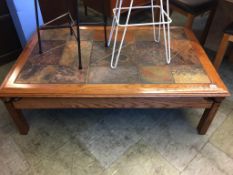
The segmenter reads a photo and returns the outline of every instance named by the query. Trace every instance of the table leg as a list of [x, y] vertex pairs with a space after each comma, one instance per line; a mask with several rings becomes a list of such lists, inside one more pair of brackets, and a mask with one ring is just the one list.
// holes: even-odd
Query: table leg
[[219, 99], [214, 99], [214, 101], [211, 107], [212, 108], [209, 108], [205, 109], [205, 110], [201, 119], [198, 125], [197, 129], [199, 134], [202, 135], [206, 134], [207, 131], [217, 112], [223, 99], [217, 98]]
[[7, 109], [12, 118], [20, 133], [20, 134], [25, 135], [27, 134], [29, 130], [29, 126], [26, 120], [23, 115], [21, 110], [15, 108], [12, 102], [4, 102]]

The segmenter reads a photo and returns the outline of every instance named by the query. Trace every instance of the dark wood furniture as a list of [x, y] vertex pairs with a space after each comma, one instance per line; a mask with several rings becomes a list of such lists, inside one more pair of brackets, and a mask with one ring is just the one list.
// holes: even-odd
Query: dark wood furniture
[[202, 45], [204, 45], [208, 34], [209, 28], [210, 30], [211, 23], [214, 17], [216, 11], [217, 5], [218, 0], [170, 0], [171, 8], [173, 10], [177, 11], [186, 16], [187, 16], [187, 21], [185, 26], [190, 29], [192, 29], [193, 22], [195, 17], [203, 14], [209, 11], [209, 16], [204, 28], [200, 41]]
[[[233, 0], [219, 0], [215, 15], [215, 16], [212, 22], [208, 35], [205, 45], [208, 49], [210, 49], [214, 51], [217, 51], [219, 47], [219, 45], [222, 39], [225, 28], [233, 21], [233, 17], [232, 13], [233, 9]], [[232, 54], [229, 53], [225, 53], [230, 56], [227, 57], [231, 58], [231, 55], [233, 56], [233, 52], [232, 50]], [[230, 46], [228, 50], [230, 51]]]
[[[43, 18], [43, 20], [45, 23], [52, 20], [56, 18], [62, 14], [67, 13], [67, 11], [69, 11], [74, 19], [76, 19], [76, 9], [74, 3], [75, 5], [77, 1], [75, 0], [63, 1], [65, 0], [49, 0], [49, 4], [47, 0], [39, 0], [40, 7]], [[67, 19], [62, 19], [54, 22], [56, 23], [54, 24], [62, 24], [67, 23]]]
[[[116, 0], [99, 0], [97, 4], [95, 0], [83, 0], [85, 9], [86, 16], [87, 14], [87, 9], [88, 7], [93, 9], [101, 13], [103, 13], [103, 10], [102, 3], [106, 3], [106, 13], [108, 17], [112, 17], [113, 13], [112, 11], [116, 4]], [[134, 5], [144, 5], [151, 1], [149, 0], [134, 0]], [[130, 0], [124, 0], [123, 2], [123, 6], [129, 6], [130, 2]]]
[[1, 0], [0, 3], [0, 64], [3, 64], [16, 59], [19, 55], [22, 49], [21, 46], [19, 39], [14, 26], [13, 22], [6, 3], [6, 0]]
[[82, 27], [82, 46], [85, 50], [84, 55], [84, 69], [79, 71], [75, 58], [77, 54], [76, 45], [74, 41], [68, 37], [63, 41], [61, 39], [54, 40], [60, 36], [69, 36], [69, 30], [62, 29], [44, 32], [44, 44], [50, 51], [41, 55], [36, 52], [38, 46], [36, 36], [32, 38], [5, 79], [0, 88], [0, 97], [6, 106], [21, 134], [27, 134], [29, 130], [29, 126], [21, 111], [22, 109], [79, 108], [205, 108], [205, 111], [198, 125], [197, 129], [199, 134], [205, 134], [207, 131], [222, 101], [226, 97], [230, 95], [227, 89], [213, 66], [209, 60], [205, 52], [191, 31], [187, 29], [173, 27], [171, 31], [173, 37], [172, 42], [173, 48], [172, 52], [174, 57], [170, 65], [166, 65], [162, 47], [154, 44], [152, 28], [145, 27], [129, 29], [121, 61], [117, 69], [115, 70], [110, 69], [110, 63], [111, 49], [103, 47], [104, 38], [101, 34], [102, 27]]
[[218, 50], [214, 61], [214, 65], [216, 69], [220, 69], [219, 68], [221, 64], [226, 51], [229, 44], [229, 42], [233, 42], [233, 23], [232, 23], [228, 26], [227, 26], [224, 32], [224, 35], [220, 44], [219, 50]]

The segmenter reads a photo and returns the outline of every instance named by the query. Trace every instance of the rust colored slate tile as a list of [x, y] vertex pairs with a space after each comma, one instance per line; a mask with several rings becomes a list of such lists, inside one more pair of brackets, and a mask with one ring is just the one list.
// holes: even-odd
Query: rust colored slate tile
[[49, 66], [41, 65], [32, 65], [31, 64], [30, 69], [26, 69], [27, 71], [22, 72], [18, 78], [17, 77], [16, 83], [25, 84], [25, 83], [30, 84], [45, 84], [49, 83], [53, 84], [78, 83], [84, 83], [86, 78], [86, 74], [87, 70], [85, 69], [80, 70], [79, 71], [78, 66], [74, 66], [70, 67], [65, 66], [47, 65]]
[[16, 81], [16, 83], [30, 84], [39, 83], [37, 84], [49, 83], [51, 78], [56, 71], [56, 69], [54, 65], [46, 65], [48, 66], [42, 65], [27, 65], [28, 68], [23, 71], [19, 76]]
[[136, 67], [130, 66], [131, 67], [122, 66], [118, 66], [118, 68], [116, 69], [111, 69], [110, 66], [106, 66], [108, 67], [91, 67], [89, 71], [88, 82], [88, 83], [92, 83], [101, 84], [101, 83], [106, 84], [122, 84], [127, 83], [131, 84], [132, 83], [136, 83], [139, 81], [138, 78], [138, 73]]
[[41, 39], [44, 40], [63, 40], [65, 41], [74, 39], [76, 38], [72, 35], [70, 35], [70, 30], [68, 29], [48, 29], [50, 30], [43, 31], [42, 36], [41, 34]]
[[81, 45], [82, 49], [82, 56], [83, 70], [79, 70], [78, 65], [78, 54], [77, 43], [74, 41], [70, 41], [66, 43], [66, 44], [51, 50], [43, 54], [30, 58], [27, 64], [23, 68], [21, 72], [16, 80], [16, 83], [29, 83], [33, 84], [54, 83], [84, 83], [86, 79], [87, 69], [89, 64], [92, 42], [86, 41], [82, 41]]
[[200, 62], [198, 58], [196, 53], [193, 48], [190, 41], [178, 40], [172, 40], [171, 44], [172, 52], [173, 50], [172, 57], [172, 64], [176, 63], [176, 65], [199, 65], [200, 67]]
[[140, 66], [139, 70], [140, 76], [142, 83], [161, 84], [167, 84], [174, 83], [174, 81], [171, 72], [170, 68], [167, 66]]
[[145, 65], [165, 65], [166, 63], [165, 57], [163, 53], [164, 53], [163, 50], [164, 50], [162, 46], [160, 44], [156, 43], [153, 41], [145, 41], [143, 42], [137, 42], [135, 48], [134, 54], [132, 57], [133, 61], [137, 64], [140, 65], [140, 64]]
[[177, 83], [182, 83], [186, 84], [197, 83], [211, 83], [210, 79], [209, 79], [207, 74], [204, 71], [204, 70], [196, 66], [189, 66], [185, 65], [187, 66], [176, 66], [172, 67], [172, 73], [176, 84]]
[[[103, 47], [104, 42], [94, 42], [93, 44], [91, 57], [90, 66], [110, 66], [110, 63], [112, 55], [112, 46], [111, 48], [107, 48]], [[129, 44], [127, 45], [123, 45], [122, 51], [119, 60], [119, 65], [131, 65], [133, 64], [132, 59], [134, 59], [134, 53], [135, 51], [134, 46], [133, 44]], [[117, 50], [115, 53], [117, 54]]]
[[[52, 49], [59, 47], [65, 44], [66, 41], [64, 40], [42, 40], [42, 49], [43, 53], [45, 53]], [[39, 52], [39, 48], [38, 43], [37, 43], [32, 52], [30, 56], [31, 57], [37, 56], [40, 55]]]
[[31, 58], [29, 60], [32, 64], [49, 65], [57, 65], [59, 64], [59, 60], [63, 53], [63, 48], [64, 50], [65, 45], [61, 45], [63, 46], [56, 47], [52, 49], [50, 49], [50, 50]]
[[[59, 65], [66, 66], [71, 66], [77, 63], [78, 63], [78, 49], [77, 42], [75, 41], [70, 41], [69, 40], [63, 49], [63, 51], [59, 61]], [[87, 68], [89, 64], [91, 51], [92, 46], [92, 42], [88, 41], [83, 41], [82, 40], [81, 45], [82, 63], [84, 68]]]
[[87, 69], [85, 68], [84, 68], [81, 70], [79, 70], [78, 66], [69, 67], [63, 66], [59, 66], [57, 67], [56, 68], [56, 72], [51, 78], [50, 83], [66, 84], [67, 83], [72, 84], [81, 83], [85, 83], [87, 73]]
[[[104, 38], [104, 32], [100, 31], [98, 31], [98, 30], [94, 32], [93, 36], [93, 40], [96, 41], [102, 41], [106, 40]], [[134, 32], [132, 31], [128, 31], [126, 34], [125, 39], [124, 41], [128, 43], [129, 42], [133, 42], [134, 40]], [[118, 37], [117, 41], [121, 41], [122, 36], [123, 32], [124, 31], [119, 31], [118, 36]], [[112, 43], [113, 44], [114, 39], [114, 35], [113, 34]], [[111, 31], [107, 31], [107, 34], [111, 33], [109, 32]]]
[[[152, 27], [149, 31], [148, 29], [143, 30], [139, 30], [135, 31], [135, 40], [138, 41], [154, 41], [154, 34], [153, 29]], [[185, 34], [183, 29], [181, 28], [173, 28], [171, 31], [171, 40], [187, 40], [187, 36]], [[160, 31], [161, 33], [160, 42], [164, 40], [163, 35], [163, 30]], [[156, 33], [158, 37], [159, 30], [157, 29], [159, 28], [157, 28]]]

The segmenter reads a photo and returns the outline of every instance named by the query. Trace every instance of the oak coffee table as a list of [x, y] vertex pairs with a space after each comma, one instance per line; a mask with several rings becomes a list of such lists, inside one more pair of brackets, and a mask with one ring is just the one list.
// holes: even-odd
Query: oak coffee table
[[110, 61], [112, 48], [103, 48], [104, 36], [102, 36], [101, 27], [84, 27], [81, 29], [83, 69], [79, 71], [78, 67], [77, 46], [74, 38], [69, 35], [69, 30], [63, 29], [49, 30], [42, 33], [43, 45], [45, 53], [41, 55], [38, 54], [37, 36], [33, 36], [12, 68], [2, 84], [0, 88], [0, 96], [21, 134], [27, 134], [29, 130], [29, 126], [21, 111], [22, 109], [83, 108], [205, 108], [204, 113], [198, 125], [197, 129], [199, 134], [205, 134], [207, 131], [222, 101], [226, 97], [230, 95], [227, 89], [212, 65], [207, 56], [192, 32], [186, 29], [175, 27], [171, 29], [172, 39], [172, 59], [171, 64], [167, 65], [164, 58], [164, 48], [163, 41], [156, 43], [153, 40], [153, 32], [152, 28], [141, 27], [139, 31], [133, 28], [129, 29], [117, 69], [110, 69]]

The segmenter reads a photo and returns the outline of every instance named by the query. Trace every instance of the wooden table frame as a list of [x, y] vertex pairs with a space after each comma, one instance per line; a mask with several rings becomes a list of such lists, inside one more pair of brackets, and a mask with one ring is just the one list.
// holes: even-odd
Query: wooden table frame
[[[227, 89], [209, 60], [206, 54], [191, 31], [187, 29], [185, 29], [186, 34], [192, 42], [192, 46], [198, 55], [200, 61], [213, 84], [210, 85], [206, 84], [114, 84], [62, 84], [58, 85], [40, 84], [14, 84], [15, 80], [26, 62], [37, 41], [35, 35], [29, 42], [16, 63], [7, 76], [0, 89], [0, 96], [9, 112], [20, 133], [23, 134], [27, 134], [29, 130], [29, 126], [21, 111], [23, 109], [46, 109], [59, 108], [63, 109], [68, 108], [205, 108], [205, 111], [198, 125], [197, 129], [199, 134], [205, 134], [207, 131], [222, 101], [226, 97], [230, 95]], [[95, 27], [95, 30], [102, 30], [98, 27]], [[83, 27], [82, 30], [89, 28]]]

